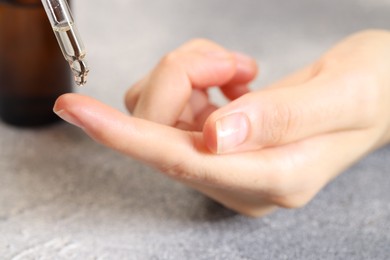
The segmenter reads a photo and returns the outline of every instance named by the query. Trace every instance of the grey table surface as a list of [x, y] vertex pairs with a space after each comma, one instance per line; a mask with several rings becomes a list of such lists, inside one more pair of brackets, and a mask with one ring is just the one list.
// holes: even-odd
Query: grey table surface
[[[0, 123], [0, 259], [390, 259], [390, 147], [386, 147], [366, 157], [328, 185], [304, 208], [293, 210], [282, 209], [266, 217], [253, 219], [235, 214], [186, 187], [172, 181], [147, 166], [96, 144], [76, 128], [64, 123], [41, 129], [18, 129]], [[258, 59], [263, 72], [253, 85], [254, 89], [264, 86], [314, 60], [323, 52], [346, 35], [367, 28], [390, 28], [390, 0], [351, 0], [331, 1], [298, 0], [294, 1], [270, 0], [243, 0], [239, 1], [203, 0], [192, 1], [178, 0], [125, 0], [93, 1], [74, 1], [75, 15], [86, 44], [91, 71], [89, 84], [78, 92], [92, 96], [124, 112], [123, 95], [127, 88], [149, 70], [163, 54], [192, 38], [203, 37], [211, 39], [229, 48], [248, 53]], [[223, 102], [214, 92], [216, 102]]]

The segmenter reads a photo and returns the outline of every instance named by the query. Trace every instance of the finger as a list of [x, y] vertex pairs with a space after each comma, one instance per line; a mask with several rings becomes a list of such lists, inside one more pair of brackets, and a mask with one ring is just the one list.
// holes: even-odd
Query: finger
[[192, 115], [193, 122], [192, 120], [193, 131], [202, 131], [202, 130], [204, 123], [211, 113], [217, 110], [217, 106], [210, 103], [209, 98], [207, 91], [194, 89], [192, 92], [190, 100], [188, 105], [191, 109]]
[[364, 99], [354, 84], [348, 86], [344, 79], [328, 79], [326, 75], [309, 81], [299, 86], [271, 88], [246, 95], [229, 104], [213, 113], [206, 122], [204, 129], [204, 136], [207, 144], [211, 151], [218, 153], [222, 153], [253, 150], [288, 143], [319, 134], [349, 129], [355, 129], [368, 127], [371, 121], [369, 113], [356, 113], [360, 108]]
[[[243, 185], [255, 176], [259, 177], [265, 172], [272, 172], [267, 162], [258, 164], [257, 155], [248, 155], [244, 154], [236, 155], [216, 156], [208, 152], [203, 142], [201, 133], [183, 131], [167, 126], [126, 115], [91, 98], [76, 94], [65, 94], [57, 99], [54, 110], [61, 118], [81, 128], [96, 141], [127, 155], [156, 167], [171, 177], [184, 181], [188, 181], [223, 188], [230, 187], [236, 183]], [[259, 190], [269, 184], [266, 179], [262, 183], [258, 183]], [[253, 164], [261, 165], [262, 171], [253, 170]], [[247, 177], [243, 178], [242, 173], [246, 173]]]
[[236, 72], [232, 79], [226, 84], [220, 87], [222, 92], [228, 99], [233, 100], [238, 98], [245, 94], [249, 93], [250, 91], [248, 84], [249, 82], [253, 81], [256, 77], [258, 73], [258, 67], [256, 61], [252, 58], [244, 54], [236, 52], [233, 52], [233, 54], [237, 63], [236, 68]]
[[[191, 94], [190, 100], [183, 110], [174, 127], [178, 128], [182, 130], [191, 131], [201, 131], [204, 121], [200, 121], [205, 119], [203, 119], [203, 115], [208, 111], [210, 107], [214, 108], [212, 112], [216, 110], [214, 106], [209, 103], [208, 95], [206, 91], [197, 89], [194, 89]], [[211, 112], [206, 115], [208, 116]]]
[[[229, 94], [230, 88], [234, 92], [236, 88], [241, 89], [236, 93], [243, 93], [243, 89], [245, 89], [245, 94], [249, 91], [248, 87], [243, 83], [248, 83], [254, 80], [258, 73], [258, 67], [256, 61], [251, 57], [245, 54], [240, 52], [234, 51], [230, 52], [233, 56], [236, 62], [236, 72], [227, 84], [220, 86], [222, 89], [222, 91], [225, 95], [225, 90], [227, 94], [226, 96], [231, 99], [234, 99], [238, 97], [238, 95], [234, 95]], [[222, 52], [228, 51], [216, 43], [211, 41], [203, 39], [195, 39], [180, 47], [179, 50], [190, 52], [197, 52], [205, 54], [216, 52], [214, 53]]]
[[223, 86], [221, 89], [225, 97], [232, 101], [250, 92], [250, 89], [248, 85], [246, 84], [234, 84], [234, 86], [233, 86], [230, 84]]
[[244, 63], [243, 59], [239, 60], [235, 55], [227, 51], [221, 47], [217, 47], [213, 44], [208, 45], [202, 42], [194, 45], [201, 45], [202, 49], [198, 46], [194, 47], [180, 48], [164, 57], [150, 75], [149, 80], [144, 82], [141, 93], [136, 100], [136, 105], [133, 114], [138, 117], [169, 125], [174, 125], [179, 116], [188, 102], [192, 89], [202, 89], [214, 86], [230, 86], [226, 88], [235, 87], [231, 84], [227, 84], [232, 80], [235, 82], [245, 82], [249, 79], [253, 79], [257, 72], [257, 68], [255, 62], [249, 58]]
[[134, 110], [138, 101], [138, 99], [142, 91], [142, 88], [145, 83], [149, 80], [149, 74], [142, 79], [137, 82], [131, 87], [128, 89], [125, 95], [125, 105], [127, 109], [130, 113], [133, 113]]
[[[178, 50], [185, 52], [198, 52], [206, 54], [212, 52], [217, 52], [226, 51], [222, 47], [216, 44], [211, 41], [203, 39], [195, 39], [179, 47]], [[128, 110], [132, 113], [137, 103], [143, 87], [149, 81], [150, 73], [148, 75], [133, 85], [127, 92], [125, 96], [125, 104]]]
[[181, 161], [188, 156], [195, 159], [193, 140], [191, 134], [177, 129], [158, 124], [148, 121], [128, 116], [91, 98], [76, 94], [66, 94], [58, 98], [55, 105], [54, 110], [61, 118], [81, 128], [96, 141], [137, 159], [153, 165], [159, 168], [164, 167], [168, 168], [172, 165], [181, 164]]
[[232, 56], [228, 53], [215, 53], [206, 55], [198, 53], [185, 53], [177, 52], [167, 56], [162, 59], [156, 69], [152, 72], [148, 82], [142, 87], [142, 92], [137, 101], [133, 114], [138, 117], [161, 123], [168, 125], [174, 125], [191, 97], [192, 88], [202, 88], [217, 85], [222, 85], [232, 78], [234, 74], [235, 66]]

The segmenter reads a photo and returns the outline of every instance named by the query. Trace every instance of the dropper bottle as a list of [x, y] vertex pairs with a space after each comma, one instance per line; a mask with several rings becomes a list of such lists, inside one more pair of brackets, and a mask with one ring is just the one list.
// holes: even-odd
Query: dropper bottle
[[[59, 118], [53, 113], [52, 109], [56, 99], [61, 95], [72, 91], [72, 85], [69, 68], [62, 55], [44, 9], [40, 0], [0, 0], [0, 119], [10, 125], [23, 127], [42, 126], [55, 122], [60, 122]], [[85, 82], [85, 78], [81, 76], [79, 82]], [[73, 56], [81, 57], [81, 52]]]

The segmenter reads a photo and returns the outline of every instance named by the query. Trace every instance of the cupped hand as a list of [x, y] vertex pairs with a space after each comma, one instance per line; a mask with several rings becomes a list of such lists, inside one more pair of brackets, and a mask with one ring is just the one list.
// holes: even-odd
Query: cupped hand
[[[261, 90], [250, 92], [248, 86], [258, 73], [255, 61], [246, 55], [229, 51], [211, 42], [204, 40], [194, 40], [165, 56], [151, 72], [128, 91], [125, 102], [133, 116], [128, 116], [88, 97], [75, 94], [66, 94], [58, 99], [54, 109], [60, 117], [80, 127], [95, 140], [127, 155], [150, 164], [169, 176], [194, 188], [234, 210], [246, 215], [257, 216], [265, 214], [278, 207], [299, 207], [311, 200], [320, 189], [336, 176], [367, 153], [389, 142], [390, 138], [390, 33], [383, 31], [366, 31], [348, 37], [311, 65]], [[208, 88], [218, 86], [231, 102], [220, 108], [211, 103], [207, 93]]]

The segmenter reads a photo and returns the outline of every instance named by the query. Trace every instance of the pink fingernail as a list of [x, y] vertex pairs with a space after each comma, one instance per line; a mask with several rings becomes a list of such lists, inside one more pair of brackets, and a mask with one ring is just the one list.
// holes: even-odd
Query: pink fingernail
[[83, 125], [80, 120], [76, 118], [69, 113], [65, 110], [60, 110], [58, 111], [54, 111], [58, 116], [69, 123], [81, 128], [83, 128]]
[[232, 151], [235, 148], [241, 144], [245, 141], [249, 133], [249, 119], [245, 114], [241, 113], [235, 113], [226, 116], [216, 121], [217, 148], [217, 153], [220, 154]]

